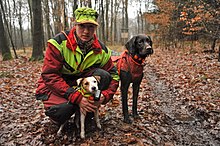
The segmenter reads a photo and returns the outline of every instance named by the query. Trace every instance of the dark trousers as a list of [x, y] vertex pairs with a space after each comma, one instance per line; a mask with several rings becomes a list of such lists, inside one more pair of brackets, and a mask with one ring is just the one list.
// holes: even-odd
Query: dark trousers
[[45, 114], [48, 116], [54, 121], [59, 124], [62, 124], [69, 119], [70, 119], [71, 116], [78, 110], [79, 110], [79, 106], [76, 104], [72, 104], [68, 102], [67, 102], [65, 103], [64, 103], [56, 105], [50, 107], [46, 110]]
[[[77, 104], [73, 104], [68, 102], [68, 100], [62, 97], [57, 96], [57, 95], [50, 92], [50, 94], [48, 95], [41, 95], [38, 97], [39, 99], [43, 97], [45, 97], [43, 101], [46, 110], [45, 114], [50, 117], [53, 121], [60, 123], [58, 124], [62, 124], [66, 121], [78, 110], [79, 110], [79, 105]], [[104, 90], [108, 89], [110, 83], [112, 79], [111, 74], [106, 71], [102, 69], [96, 69], [92, 74], [92, 75], [97, 76], [101, 76], [99, 87], [100, 90]]]

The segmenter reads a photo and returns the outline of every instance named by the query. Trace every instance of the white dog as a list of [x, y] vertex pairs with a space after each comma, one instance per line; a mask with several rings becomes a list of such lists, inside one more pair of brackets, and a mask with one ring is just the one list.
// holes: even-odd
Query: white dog
[[[92, 96], [93, 97], [98, 99], [96, 100], [99, 100], [100, 92], [99, 94], [100, 90], [98, 88], [98, 83], [100, 80], [100, 76], [91, 76], [89, 77], [81, 78], [77, 80], [77, 83], [79, 91], [82, 93], [83, 97], [84, 98], [88, 98]], [[80, 137], [84, 139], [85, 137], [85, 121], [86, 113], [83, 113], [80, 109], [80, 114], [74, 114], [76, 115], [75, 120], [77, 128], [79, 128], [79, 121], [81, 126], [80, 129]], [[99, 129], [101, 129], [101, 126], [99, 117], [99, 113], [98, 109], [97, 109], [94, 114], [94, 119], [95, 117], [96, 124]], [[61, 132], [63, 128], [65, 123], [61, 125], [57, 133], [59, 135], [61, 135]], [[80, 119], [78, 116], [80, 115]]]

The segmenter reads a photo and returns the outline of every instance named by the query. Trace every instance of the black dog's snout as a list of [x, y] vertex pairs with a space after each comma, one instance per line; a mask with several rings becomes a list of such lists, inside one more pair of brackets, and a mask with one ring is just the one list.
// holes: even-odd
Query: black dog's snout
[[153, 54], [153, 50], [151, 46], [150, 46], [146, 48], [147, 52], [147, 54], [150, 54], [148, 55]]

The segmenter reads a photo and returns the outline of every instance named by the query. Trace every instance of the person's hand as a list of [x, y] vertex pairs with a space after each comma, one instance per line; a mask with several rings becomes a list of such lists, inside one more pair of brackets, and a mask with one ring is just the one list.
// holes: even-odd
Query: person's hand
[[97, 101], [94, 103], [97, 107], [97, 108], [101, 106], [101, 105], [105, 100], [105, 98], [103, 94], [101, 94], [100, 97], [99, 101]]
[[87, 113], [85, 112], [95, 112], [95, 110], [96, 110], [98, 106], [94, 105], [94, 101], [91, 101], [85, 98], [82, 98], [82, 99], [79, 104], [80, 108], [80, 109], [84, 115], [85, 114]]

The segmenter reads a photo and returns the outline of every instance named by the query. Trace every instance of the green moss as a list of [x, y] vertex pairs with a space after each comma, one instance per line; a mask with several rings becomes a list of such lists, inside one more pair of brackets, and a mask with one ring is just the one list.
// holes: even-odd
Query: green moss
[[4, 54], [3, 55], [3, 61], [10, 60], [12, 59], [12, 55], [10, 53], [6, 53]]

